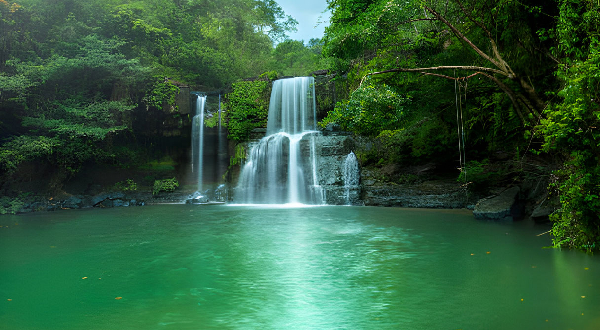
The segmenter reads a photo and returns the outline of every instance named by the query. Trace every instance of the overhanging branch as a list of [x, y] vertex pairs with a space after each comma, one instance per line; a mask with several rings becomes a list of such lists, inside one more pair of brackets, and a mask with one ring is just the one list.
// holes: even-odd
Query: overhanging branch
[[495, 69], [485, 67], [473, 66], [435, 66], [437, 67], [419, 68], [399, 68], [382, 71], [378, 72], [370, 73], [367, 75], [375, 75], [394, 72], [419, 72], [423, 73], [432, 70], [458, 69], [460, 70], [477, 71], [494, 73], [506, 76], [509, 78], [511, 77], [505, 72]]

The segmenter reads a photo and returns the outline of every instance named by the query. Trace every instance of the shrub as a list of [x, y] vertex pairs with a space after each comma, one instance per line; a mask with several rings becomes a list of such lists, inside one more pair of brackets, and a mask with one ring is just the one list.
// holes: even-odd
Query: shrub
[[114, 189], [120, 191], [136, 191], [137, 189], [137, 185], [132, 179], [128, 179], [120, 182], [118, 182], [114, 185]]
[[179, 187], [179, 183], [175, 177], [171, 179], [155, 180], [154, 182], [152, 194], [156, 195], [161, 192], [171, 192], [175, 191], [176, 188]]

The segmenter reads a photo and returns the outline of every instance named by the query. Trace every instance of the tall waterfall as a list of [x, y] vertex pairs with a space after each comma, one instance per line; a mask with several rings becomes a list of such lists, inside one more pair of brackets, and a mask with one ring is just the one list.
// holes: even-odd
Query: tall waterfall
[[344, 183], [346, 204], [351, 204], [350, 191], [358, 188], [360, 181], [360, 173], [358, 161], [356, 155], [352, 152], [349, 153], [344, 162], [343, 169], [343, 179]]
[[202, 192], [203, 159], [204, 137], [204, 111], [206, 100], [206, 96], [201, 95], [197, 95], [195, 114], [192, 121], [192, 172], [194, 172], [198, 181], [197, 186], [197, 191]]
[[316, 108], [314, 86], [314, 77], [298, 77], [278, 80], [273, 83], [268, 116], [267, 136], [261, 139], [251, 150], [246, 163], [242, 169], [235, 196], [235, 201], [240, 203], [259, 204], [282, 204], [291, 203], [314, 204], [324, 204], [323, 190], [318, 184], [316, 165], [315, 139], [316, 129]]

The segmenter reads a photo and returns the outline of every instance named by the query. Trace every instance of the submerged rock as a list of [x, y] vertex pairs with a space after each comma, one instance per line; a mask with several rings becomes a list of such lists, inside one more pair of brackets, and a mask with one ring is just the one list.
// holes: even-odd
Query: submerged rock
[[511, 221], [515, 219], [516, 212], [518, 211], [517, 199], [520, 189], [518, 186], [514, 186], [493, 197], [480, 200], [475, 206], [473, 213], [476, 219], [493, 220], [507, 220]]

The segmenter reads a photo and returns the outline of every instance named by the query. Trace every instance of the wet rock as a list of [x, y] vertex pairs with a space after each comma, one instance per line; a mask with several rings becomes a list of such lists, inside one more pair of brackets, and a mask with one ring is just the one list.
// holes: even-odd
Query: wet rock
[[208, 197], [197, 191], [198, 192], [196, 192], [188, 197], [188, 199], [186, 199], [186, 204], [204, 204], [209, 202], [209, 201]]
[[95, 206], [99, 204], [108, 198], [108, 194], [104, 193], [92, 197], [91, 202], [92, 206]]
[[379, 185], [381, 186], [364, 187], [364, 199], [365, 205], [370, 206], [403, 207], [426, 208], [462, 208], [466, 206], [466, 200], [465, 193], [458, 187], [444, 187], [440, 186], [440, 189], [431, 190], [427, 185], [409, 185], [405, 186], [399, 185]]
[[341, 131], [341, 126], [339, 124], [335, 123], [328, 123], [326, 127], [325, 126], [325, 131], [328, 132], [336, 132]]
[[337, 186], [333, 185], [329, 185], [324, 187], [325, 193], [326, 204], [331, 205], [346, 205], [363, 206], [364, 204], [362, 197], [362, 186], [351, 187]]
[[535, 221], [537, 223], [542, 223], [549, 222], [549, 215], [553, 213], [555, 211], [555, 207], [554, 207], [544, 202], [536, 206], [531, 215], [531, 219]]
[[63, 208], [76, 209], [81, 208], [81, 207], [83, 203], [83, 196], [71, 196], [65, 200], [62, 205]]
[[520, 189], [518, 186], [514, 186], [493, 197], [482, 199], [477, 203], [473, 212], [475, 218], [486, 220], [506, 220], [510, 221], [515, 220], [515, 213], [518, 207], [517, 199]]
[[92, 197], [91, 200], [90, 205], [96, 207], [94, 206], [113, 207], [113, 202], [115, 200], [121, 200], [121, 202], [116, 203], [120, 205], [118, 206], [122, 206], [123, 199], [126, 195], [122, 192], [113, 192], [109, 193], [103, 193]]

